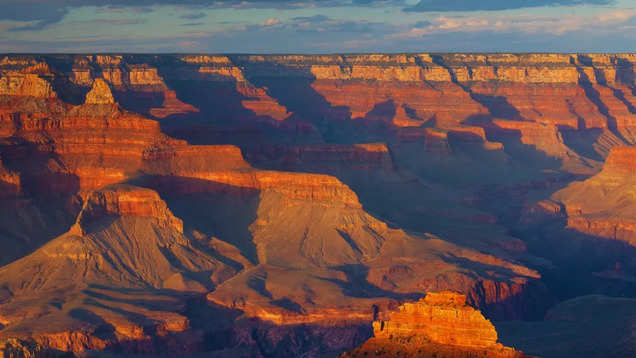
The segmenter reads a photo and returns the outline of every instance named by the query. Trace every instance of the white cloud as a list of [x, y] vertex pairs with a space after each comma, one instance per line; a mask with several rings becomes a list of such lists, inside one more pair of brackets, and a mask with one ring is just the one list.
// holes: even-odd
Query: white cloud
[[592, 15], [578, 15], [574, 14], [557, 17], [551, 16], [505, 15], [496, 15], [488, 14], [462, 17], [440, 16], [430, 21], [428, 26], [422, 27], [414, 25], [403, 31], [390, 35], [389, 38], [410, 38], [450, 32], [468, 32], [483, 31], [506, 32], [518, 32], [528, 34], [546, 33], [556, 35], [562, 35], [566, 33], [586, 29], [594, 29], [600, 31], [610, 28], [615, 28], [636, 18], [636, 10], [622, 10], [620, 11], [613, 11]]

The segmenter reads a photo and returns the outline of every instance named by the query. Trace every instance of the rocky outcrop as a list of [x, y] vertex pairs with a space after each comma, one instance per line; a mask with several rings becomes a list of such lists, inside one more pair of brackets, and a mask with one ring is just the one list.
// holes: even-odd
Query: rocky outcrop
[[74, 356], [72, 353], [56, 351], [54, 349], [48, 348], [32, 341], [28, 341], [12, 338], [0, 342], [0, 356], [8, 358], [73, 358]]
[[374, 351], [391, 356], [397, 354], [408, 357], [426, 357], [431, 356], [468, 357], [478, 353], [485, 357], [524, 357], [522, 353], [497, 342], [497, 333], [494, 326], [478, 310], [466, 305], [466, 296], [449, 291], [427, 293], [426, 297], [417, 302], [400, 304], [396, 311], [391, 311], [386, 314], [388, 318], [379, 320], [373, 322], [374, 337], [359, 347], [340, 356], [343, 357], [363, 357]]
[[104, 79], [98, 78], [94, 82], [91, 90], [87, 93], [86, 97], [85, 104], [114, 104], [115, 102], [112, 94], [110, 88]]
[[6, 73], [0, 79], [0, 95], [17, 96], [40, 98], [55, 98], [56, 94], [49, 82], [36, 74], [28, 73]]
[[183, 233], [183, 222], [172, 214], [164, 202], [155, 191], [148, 189], [125, 185], [117, 185], [108, 187], [92, 193], [88, 198], [78, 218], [78, 223], [80, 226], [88, 224], [91, 220], [102, 219], [105, 217], [112, 216], [116, 217], [129, 215], [156, 219], [159, 223]]
[[567, 227], [582, 233], [594, 236], [622, 241], [632, 245], [636, 245], [636, 218], [633, 213], [636, 203], [633, 199], [632, 187], [636, 181], [634, 162], [636, 155], [636, 150], [632, 147], [614, 147], [611, 151], [601, 172], [585, 181], [572, 183], [564, 189], [554, 194], [552, 198], [562, 203], [567, 217]]
[[427, 294], [425, 298], [415, 303], [406, 303], [398, 307], [398, 312], [390, 312], [387, 320], [373, 322], [374, 337], [379, 338], [407, 338], [413, 336], [419, 336], [436, 343], [454, 345], [472, 348], [487, 348], [493, 346], [497, 343], [497, 333], [493, 325], [478, 311], [471, 307], [466, 305], [466, 295], [449, 292], [436, 293], [432, 292]]
[[157, 118], [165, 118], [173, 115], [177, 115], [191, 113], [196, 113], [200, 111], [193, 106], [185, 103], [181, 101], [177, 98], [176, 92], [171, 90], [166, 90], [163, 95], [163, 102], [161, 107], [151, 108], [149, 112], [151, 115]]

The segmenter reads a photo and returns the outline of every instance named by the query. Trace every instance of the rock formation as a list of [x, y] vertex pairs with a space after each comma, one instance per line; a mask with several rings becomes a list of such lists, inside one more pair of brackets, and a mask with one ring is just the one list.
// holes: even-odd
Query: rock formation
[[455, 357], [470, 357], [476, 355], [487, 357], [525, 357], [522, 353], [497, 342], [497, 333], [494, 326], [478, 311], [466, 304], [466, 296], [449, 291], [437, 292], [431, 292], [417, 302], [400, 305], [397, 310], [389, 312], [386, 320], [373, 321], [374, 337], [367, 341], [362, 346], [341, 355], [341, 357], [362, 357], [374, 353], [389, 356], [420, 357], [440, 356]]
[[632, 147], [614, 147], [608, 156], [602, 171], [596, 175], [582, 182], [575, 182], [553, 195], [553, 199], [562, 203], [564, 209], [556, 214], [563, 213], [567, 218], [567, 227], [582, 233], [594, 236], [622, 241], [636, 246], [636, 216], [634, 216], [634, 204], [632, 190], [635, 180], [635, 172], [634, 161], [636, 157], [636, 150]]
[[[47, 349], [71, 353], [87, 350], [148, 354], [225, 353], [243, 349], [251, 356], [314, 356], [339, 353], [366, 340], [376, 314], [415, 299], [376, 323], [376, 338], [365, 345], [370, 353], [390, 341], [389, 352], [440, 352], [452, 357], [475, 355], [511, 358], [519, 353], [501, 346], [489, 320], [541, 318], [553, 299], [589, 292], [593, 288], [627, 296], [636, 291], [629, 247], [634, 245], [633, 186], [635, 128], [633, 54], [349, 54], [341, 55], [11, 55], [0, 58], [0, 264], [0, 338], [22, 353]], [[618, 256], [576, 255], [591, 277], [573, 278], [561, 259], [571, 251], [544, 247], [557, 243], [579, 244], [579, 234], [621, 244]], [[448, 289], [462, 294], [432, 294]]]
[[91, 90], [87, 93], [86, 97], [85, 104], [114, 104], [114, 99], [109, 86], [103, 79], [99, 78], [94, 81], [94, 82]]
[[36, 74], [28, 73], [7, 73], [0, 78], [0, 95], [17, 96], [25, 96], [39, 98], [55, 98], [56, 94], [53, 90], [51, 84]]

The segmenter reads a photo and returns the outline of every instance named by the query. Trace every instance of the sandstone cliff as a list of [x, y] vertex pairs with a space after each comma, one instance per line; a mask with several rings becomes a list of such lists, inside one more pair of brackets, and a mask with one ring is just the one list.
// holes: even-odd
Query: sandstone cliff
[[631, 245], [636, 245], [636, 218], [633, 214], [634, 210], [634, 204], [632, 192], [635, 178], [634, 163], [636, 156], [636, 150], [632, 147], [614, 147], [610, 153], [601, 172], [594, 176], [582, 182], [575, 182], [553, 195], [553, 199], [563, 203], [565, 214], [567, 218], [567, 227], [585, 234], [605, 238], [623, 241]]
[[99, 78], [94, 81], [94, 82], [91, 90], [87, 93], [86, 97], [85, 104], [114, 104], [114, 99], [110, 89], [107, 83], [103, 79]]
[[436, 293], [428, 293], [426, 297], [417, 302], [400, 305], [396, 311], [390, 311], [386, 319], [373, 322], [374, 336], [360, 347], [341, 355], [341, 357], [362, 357], [374, 352], [389, 356], [422, 357], [438, 356], [457, 357], [470, 357], [476, 355], [487, 357], [526, 357], [522, 353], [497, 342], [497, 333], [494, 326], [477, 310], [466, 305], [466, 296], [448, 291]]
[[[492, 325], [463, 302], [467, 301], [491, 319], [537, 317], [552, 300], [536, 267], [553, 269], [548, 260], [536, 257], [536, 241], [521, 241], [509, 225], [520, 211], [529, 222], [536, 217], [565, 221], [572, 230], [633, 243], [631, 192], [633, 152], [619, 147], [634, 142], [634, 56], [567, 54], [353, 54], [304, 56], [298, 55], [102, 55], [4, 56], [0, 61], [0, 232], [3, 263], [14, 262], [0, 269], [0, 337], [19, 339], [63, 351], [112, 350], [141, 353], [202, 351], [249, 344], [263, 355], [315, 353], [328, 346], [333, 353], [357, 344], [377, 312], [428, 294], [421, 302], [401, 306], [418, 319], [395, 314], [378, 333], [415, 331], [430, 348], [461, 356], [464, 348], [484, 350], [496, 357], [517, 354], [498, 345]], [[608, 153], [607, 164], [599, 174], [548, 197], [578, 175], [595, 175]], [[438, 301], [430, 292], [456, 290], [466, 297]], [[433, 320], [434, 326], [417, 323], [432, 316], [456, 321]], [[412, 353], [408, 339], [401, 337], [397, 345]], [[465, 333], [454, 338], [451, 326]], [[325, 326], [339, 327], [328, 335]], [[490, 204], [505, 207], [500, 214]]]

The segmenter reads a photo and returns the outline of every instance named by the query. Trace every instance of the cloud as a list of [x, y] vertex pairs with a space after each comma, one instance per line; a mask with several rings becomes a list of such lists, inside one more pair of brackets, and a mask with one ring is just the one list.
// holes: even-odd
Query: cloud
[[[316, 8], [346, 6], [374, 6], [390, 4], [404, 4], [404, 0], [297, 0], [293, 1], [279, 0], [80, 0], [0, 0], [0, 20], [29, 22], [21, 26], [14, 27], [12, 31], [38, 30], [59, 22], [68, 14], [70, 9], [91, 6], [101, 8], [101, 11], [122, 12], [132, 11], [149, 12], [153, 11], [153, 6], [175, 6], [193, 11], [205, 9], [224, 8], [258, 8], [281, 9]], [[200, 11], [182, 15], [182, 18], [192, 20], [203, 18], [206, 14]]]
[[626, 10], [604, 12], [592, 15], [581, 15], [571, 14], [559, 16], [553, 16], [545, 15], [541, 16], [519, 15], [485, 14], [470, 16], [451, 16], [441, 15], [429, 21], [420, 21], [410, 26], [403, 31], [392, 34], [391, 38], [420, 38], [424, 36], [453, 32], [462, 33], [467, 33], [479, 31], [502, 32], [514, 32], [531, 35], [538, 34], [542, 36], [546, 34], [558, 35], [592, 28], [596, 31], [614, 31], [622, 25], [627, 25], [632, 21], [636, 21], [636, 10]]
[[416, 22], [413, 26], [415, 28], [424, 28], [428, 27], [433, 24], [429, 21], [423, 20], [425, 21], [420, 21]]
[[93, 22], [110, 25], [132, 25], [143, 24], [147, 23], [147, 20], [143, 19], [132, 18], [129, 18], [125, 19], [99, 19], [91, 20], [91, 22]]
[[420, 12], [439, 12], [462, 11], [489, 11], [506, 10], [535, 7], [550, 6], [565, 6], [588, 5], [608, 5], [614, 3], [614, 0], [420, 0], [417, 4], [406, 8], [405, 11]]
[[207, 16], [204, 12], [199, 12], [195, 13], [191, 13], [180, 16], [180, 18], [185, 19], [191, 20], [195, 20], [203, 18]]
[[202, 22], [195, 22], [191, 23], [186, 23], [180, 24], [180, 26], [189, 27], [204, 25], [204, 23]]
[[280, 21], [278, 18], [268, 18], [267, 20], [259, 24], [263, 27], [269, 27], [277, 25], [281, 22]]
[[317, 23], [327, 21], [331, 19], [327, 16], [322, 14], [316, 14], [318, 15], [299, 17], [294, 17], [293, 20], [298, 22]]

